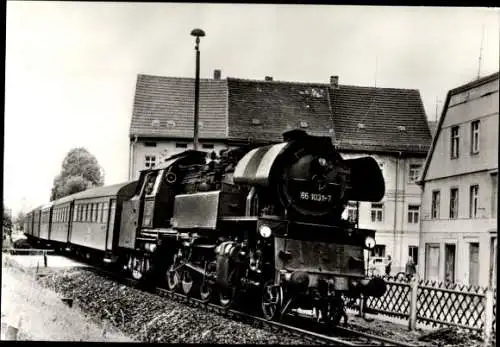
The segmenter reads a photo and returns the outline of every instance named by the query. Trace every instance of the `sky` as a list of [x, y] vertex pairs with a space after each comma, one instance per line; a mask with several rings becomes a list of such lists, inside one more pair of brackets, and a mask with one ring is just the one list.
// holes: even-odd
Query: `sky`
[[201, 39], [201, 78], [212, 78], [214, 69], [222, 69], [222, 77], [261, 79], [271, 74], [275, 80], [328, 83], [330, 75], [338, 75], [340, 84], [351, 85], [419, 89], [429, 120], [436, 118], [436, 103], [440, 113], [447, 91], [474, 79], [499, 71], [499, 10], [494, 8], [384, 7], [370, 6], [217, 4], [78, 2], [29, 2], [7, 1], [6, 42], [4, 167], [4, 204], [15, 214], [48, 202], [54, 178], [60, 172], [63, 159], [71, 148], [84, 147], [94, 154], [105, 173], [105, 185], [127, 181], [128, 170], [129, 132], [137, 74], [186, 77], [195, 77], [194, 38], [189, 34], [193, 28], [202, 28], [207, 35]]

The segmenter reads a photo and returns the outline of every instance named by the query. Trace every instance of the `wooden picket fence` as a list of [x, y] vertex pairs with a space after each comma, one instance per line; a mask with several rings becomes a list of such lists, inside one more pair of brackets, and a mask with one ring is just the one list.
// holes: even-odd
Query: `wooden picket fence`
[[[484, 334], [488, 337], [495, 333], [496, 315], [496, 289], [450, 283], [421, 280], [408, 281], [391, 278], [386, 278], [387, 286], [386, 293], [380, 298], [366, 297], [365, 312], [400, 318], [408, 320], [410, 329], [415, 329], [417, 323], [438, 327], [453, 326]], [[359, 300], [350, 307], [359, 309]]]

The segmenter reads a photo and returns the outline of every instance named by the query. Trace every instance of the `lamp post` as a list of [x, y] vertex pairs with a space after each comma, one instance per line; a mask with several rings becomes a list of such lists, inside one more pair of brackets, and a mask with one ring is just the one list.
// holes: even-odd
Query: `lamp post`
[[191, 36], [196, 36], [196, 43], [195, 47], [196, 53], [196, 68], [195, 91], [195, 95], [194, 116], [194, 150], [198, 149], [198, 144], [199, 110], [199, 77], [200, 55], [199, 47], [200, 37], [205, 37], [205, 32], [200, 29], [193, 29], [191, 32]]

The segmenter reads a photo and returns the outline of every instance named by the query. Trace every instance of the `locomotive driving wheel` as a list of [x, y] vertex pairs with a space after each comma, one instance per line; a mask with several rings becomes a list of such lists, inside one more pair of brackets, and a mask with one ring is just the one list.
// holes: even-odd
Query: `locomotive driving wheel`
[[200, 298], [203, 303], [209, 303], [212, 297], [212, 291], [213, 293], [212, 285], [204, 278], [201, 284], [200, 283], [199, 292]]
[[174, 291], [178, 291], [180, 287], [181, 282], [179, 273], [176, 269], [177, 265], [178, 264], [174, 263], [169, 268], [167, 272], [167, 285], [169, 290]]
[[229, 276], [229, 286], [226, 288], [219, 288], [219, 304], [225, 308], [229, 308], [233, 305], [236, 300], [236, 298], [238, 290], [236, 281], [237, 279], [237, 270], [235, 269], [234, 268]]
[[192, 293], [195, 285], [195, 280], [192, 273], [190, 269], [185, 269], [182, 273], [181, 277], [181, 281], [182, 291], [185, 295], [188, 295]]
[[343, 299], [341, 295], [336, 295], [326, 302], [321, 310], [322, 317], [325, 322], [332, 327], [338, 325], [344, 316], [344, 324], [347, 324], [347, 316], [345, 312], [345, 308]]
[[274, 285], [273, 283], [269, 283], [264, 286], [263, 290], [261, 306], [263, 315], [266, 320], [274, 320], [278, 318], [281, 312], [282, 307], [283, 303], [283, 292], [282, 287], [278, 285]]

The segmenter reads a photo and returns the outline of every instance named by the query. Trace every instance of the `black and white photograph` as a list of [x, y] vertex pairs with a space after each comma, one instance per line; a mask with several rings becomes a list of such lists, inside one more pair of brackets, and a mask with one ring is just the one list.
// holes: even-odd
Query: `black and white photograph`
[[342, 346], [496, 346], [498, 171], [499, 139], [500, 7], [376, 6], [365, 5], [135, 2], [24, 1], [9, 0], [6, 5], [5, 78], [1, 294], [1, 341], [40, 341], [207, 344], [335, 345]]

